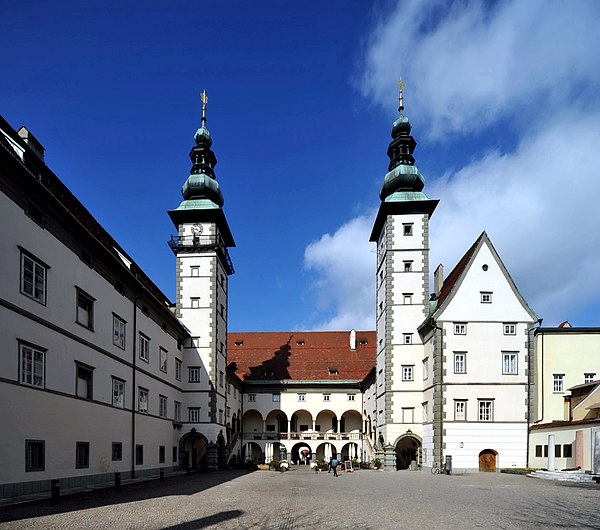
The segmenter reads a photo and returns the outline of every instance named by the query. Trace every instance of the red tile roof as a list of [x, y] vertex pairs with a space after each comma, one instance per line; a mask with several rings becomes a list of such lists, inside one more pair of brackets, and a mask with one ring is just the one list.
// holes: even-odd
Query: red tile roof
[[[345, 380], [362, 381], [374, 367], [376, 362], [376, 331], [356, 331], [356, 348], [353, 352], [350, 348], [350, 332], [268, 332], [228, 333], [228, 356], [229, 366], [241, 380], [252, 381], [262, 380], [327, 381]], [[337, 370], [337, 374], [329, 372]]]

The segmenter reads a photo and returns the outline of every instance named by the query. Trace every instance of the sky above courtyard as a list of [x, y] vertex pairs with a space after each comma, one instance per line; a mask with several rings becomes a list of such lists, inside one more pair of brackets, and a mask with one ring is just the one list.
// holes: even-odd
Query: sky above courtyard
[[166, 213], [181, 202], [181, 188], [191, 170], [188, 155], [201, 115], [199, 94], [204, 88], [209, 96], [207, 116], [217, 160], [216, 174], [225, 198], [224, 210], [237, 245], [230, 251], [236, 272], [230, 279], [229, 330], [244, 331], [375, 329], [375, 250], [369, 238], [388, 161], [386, 152], [397, 111], [397, 78], [405, 79], [405, 105], [417, 144], [415, 161], [426, 180], [425, 193], [441, 201], [430, 224], [431, 266], [443, 263], [447, 274], [482, 231], [486, 230], [525, 299], [547, 326], [566, 320], [577, 326], [600, 326], [600, 31], [600, 3], [593, 0], [429, 1], [183, 2], [48, 2], [3, 0], [0, 4], [0, 112], [15, 129], [25, 124], [46, 148], [46, 163], [61, 179], [172, 301], [175, 297], [175, 259], [166, 242], [176, 231]]

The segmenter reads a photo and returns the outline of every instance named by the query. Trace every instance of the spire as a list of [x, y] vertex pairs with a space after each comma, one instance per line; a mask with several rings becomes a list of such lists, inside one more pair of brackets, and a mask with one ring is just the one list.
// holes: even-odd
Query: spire
[[[192, 148], [189, 155], [192, 165], [189, 176], [182, 189], [184, 200], [180, 207], [197, 209], [222, 207], [224, 202], [214, 171], [217, 161], [216, 157], [211, 148], [212, 144], [212, 138], [206, 126], [206, 109], [209, 98], [204, 90], [201, 94], [202, 110], [201, 126], [194, 135], [195, 144]], [[197, 201], [206, 200], [201, 203]]]
[[394, 123], [391, 132], [392, 139], [386, 152], [390, 160], [386, 177], [380, 195], [382, 201], [406, 200], [406, 195], [396, 196], [396, 192], [421, 192], [424, 186], [424, 180], [415, 165], [413, 154], [417, 143], [410, 134], [412, 127], [409, 120], [404, 114], [404, 83], [401, 78], [398, 82], [399, 94], [399, 116]]

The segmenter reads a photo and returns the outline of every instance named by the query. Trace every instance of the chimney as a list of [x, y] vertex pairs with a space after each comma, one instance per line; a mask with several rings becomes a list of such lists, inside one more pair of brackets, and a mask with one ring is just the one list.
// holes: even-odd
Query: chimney
[[439, 296], [443, 283], [444, 279], [444, 275], [443, 264], [440, 263], [435, 270], [434, 275], [434, 290], [436, 297]]
[[350, 339], [350, 349], [351, 351], [355, 351], [356, 349], [356, 332], [353, 328], [350, 332], [349, 341]]
[[22, 126], [17, 132], [17, 133], [30, 148], [37, 157], [42, 161], [44, 161], [44, 153], [45, 149], [41, 144], [26, 127]]

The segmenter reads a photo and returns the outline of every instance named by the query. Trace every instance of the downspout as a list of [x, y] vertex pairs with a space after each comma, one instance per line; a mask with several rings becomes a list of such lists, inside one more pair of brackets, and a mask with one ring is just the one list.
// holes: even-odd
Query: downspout
[[135, 405], [136, 401], [136, 360], [137, 354], [136, 350], [137, 338], [137, 301], [143, 296], [139, 295], [136, 295], [133, 301], [134, 312], [133, 319], [133, 330], [132, 339], [133, 343], [132, 352], [133, 356], [132, 363], [132, 387], [131, 394], [132, 398], [131, 405], [131, 438], [132, 442], [131, 447], [131, 478], [135, 478], [136, 434], [136, 409]]
[[[432, 317], [431, 322], [434, 327], [434, 360], [435, 362], [436, 338], [436, 330], [440, 330], [440, 351], [439, 360], [440, 364], [439, 383], [438, 382], [441, 400], [440, 405], [439, 427], [440, 437], [439, 462], [441, 467], [443, 460], [443, 407], [443, 375], [444, 371], [443, 354], [443, 327], [439, 327], [436, 322]], [[435, 424], [435, 400], [434, 403], [434, 417], [433, 419]], [[434, 370], [434, 388], [436, 384], [435, 381], [435, 367]], [[435, 387], [434, 389], [434, 398], [435, 396]], [[434, 438], [435, 440], [435, 433]]]
[[[538, 319], [533, 325], [533, 326], [527, 329], [528, 347], [528, 364], [527, 393], [528, 404], [527, 409], [527, 426], [526, 449], [526, 467], [529, 467], [530, 449], [529, 451], [530, 433], [531, 422], [532, 402], [533, 402], [532, 395], [532, 381], [534, 377], [535, 363], [536, 359], [534, 360], [533, 352], [535, 347], [535, 343], [532, 344], [531, 336], [531, 332], [537, 330], [536, 325], [540, 326], [543, 319]], [[542, 408], [543, 406], [543, 377], [542, 379]], [[542, 347], [542, 375], [543, 373], [543, 345]], [[543, 334], [542, 336], [542, 346], [543, 344]], [[543, 417], [543, 408], [542, 410], [542, 419]], [[540, 421], [539, 419], [536, 423]]]

